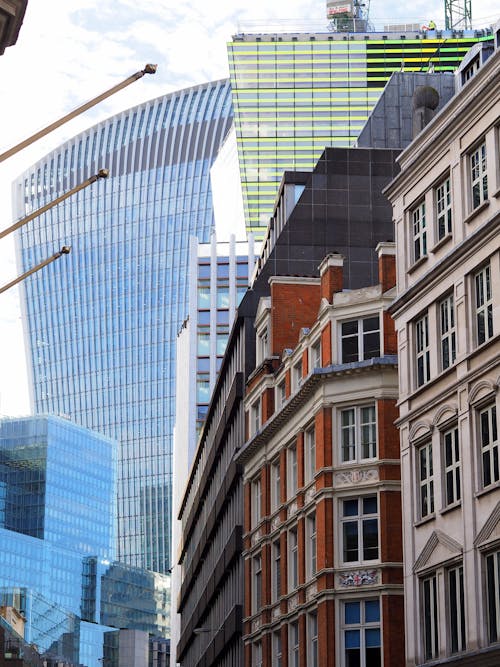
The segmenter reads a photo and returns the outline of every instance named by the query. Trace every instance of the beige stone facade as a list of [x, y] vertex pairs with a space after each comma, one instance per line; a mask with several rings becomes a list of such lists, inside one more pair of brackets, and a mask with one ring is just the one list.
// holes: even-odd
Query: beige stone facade
[[500, 665], [500, 472], [498, 431], [500, 368], [500, 54], [498, 48], [435, 119], [421, 133], [399, 159], [401, 172], [386, 191], [393, 204], [397, 250], [397, 297], [391, 311], [395, 319], [399, 354], [400, 416], [399, 421], [402, 464], [405, 594], [406, 664]]

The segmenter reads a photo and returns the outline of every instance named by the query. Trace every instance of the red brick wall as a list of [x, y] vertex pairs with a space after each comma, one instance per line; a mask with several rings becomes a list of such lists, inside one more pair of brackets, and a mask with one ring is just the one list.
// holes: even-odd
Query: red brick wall
[[401, 562], [403, 557], [402, 552], [402, 519], [401, 496], [400, 491], [382, 491], [380, 494], [380, 526], [381, 548], [381, 561]]
[[270, 465], [264, 465], [261, 470], [261, 516], [263, 517], [269, 515], [270, 511], [270, 486], [269, 482], [270, 478]]
[[342, 291], [343, 287], [343, 266], [330, 266], [325, 271], [321, 277], [321, 297], [327, 299], [329, 303], [331, 303], [333, 293]]
[[304, 483], [304, 432], [300, 431], [297, 435], [296, 439], [297, 461], [297, 487], [299, 488], [303, 487]]
[[397, 346], [397, 335], [395, 329], [394, 321], [391, 316], [387, 311], [384, 311], [383, 316], [384, 344], [384, 354], [397, 354], [398, 351]]
[[405, 645], [404, 622], [404, 599], [402, 595], [381, 596], [383, 622], [382, 626], [383, 640], [383, 663], [384, 667], [403, 667], [405, 664]]
[[[335, 663], [335, 612], [333, 600], [328, 600], [321, 602], [318, 606], [318, 643], [319, 667], [334, 667]], [[403, 667], [403, 662], [397, 667]]]
[[262, 423], [265, 423], [274, 413], [275, 408], [274, 403], [275, 403], [274, 398], [275, 394], [273, 388], [267, 388], [262, 395]]
[[318, 571], [327, 568], [332, 568], [334, 564], [333, 557], [334, 544], [333, 525], [333, 502], [331, 498], [324, 498], [319, 500], [316, 506], [317, 553], [317, 567]]
[[248, 533], [251, 529], [252, 520], [251, 513], [251, 505], [252, 507], [251, 498], [251, 483], [247, 482], [244, 487], [244, 531]]
[[321, 332], [321, 347], [322, 365], [323, 367], [328, 366], [332, 364], [332, 329], [331, 322], [328, 322]]
[[378, 262], [379, 282], [381, 284], [383, 293], [396, 285], [396, 260], [395, 255], [386, 255], [380, 255]]
[[[323, 408], [315, 415], [316, 451], [316, 455], [317, 471], [324, 467], [328, 467], [332, 466], [332, 413], [331, 408]], [[331, 473], [325, 473], [317, 477], [316, 484], [317, 489], [331, 486], [332, 482], [332, 477]]]
[[399, 431], [393, 423], [399, 417], [399, 413], [395, 399], [383, 399], [377, 401], [378, 434], [379, 454], [380, 459], [400, 459]]
[[297, 345], [301, 328], [306, 327], [311, 327], [315, 321], [318, 313], [320, 302], [320, 290], [318, 285], [309, 285], [273, 283], [271, 287], [271, 301], [272, 305], [271, 314], [272, 330], [271, 351], [273, 355], [281, 355], [285, 347], [294, 349]]
[[251, 559], [246, 557], [244, 564], [245, 588], [244, 604], [245, 616], [250, 616], [252, 612], [251, 606], [252, 598], [252, 592], [251, 569]]

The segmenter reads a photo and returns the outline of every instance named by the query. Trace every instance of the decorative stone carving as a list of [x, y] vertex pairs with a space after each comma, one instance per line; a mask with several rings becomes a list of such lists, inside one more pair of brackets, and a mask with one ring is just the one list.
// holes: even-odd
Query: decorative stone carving
[[272, 617], [273, 619], [278, 618], [281, 616], [281, 612], [280, 605], [276, 605], [272, 610]]
[[298, 605], [298, 597], [299, 596], [295, 595], [289, 599], [288, 602], [288, 611], [290, 612], [294, 610]]
[[252, 536], [252, 545], [255, 545], [259, 541], [262, 536], [262, 529], [260, 528], [256, 530]]
[[297, 501], [295, 500], [291, 502], [289, 506], [289, 510], [288, 515], [290, 516], [296, 513], [297, 511]]
[[309, 601], [316, 595], [317, 591], [317, 586], [316, 582], [313, 582], [306, 590], [306, 600]]
[[274, 517], [273, 518], [271, 524], [271, 529], [274, 530], [278, 528], [281, 522], [279, 515], [279, 514]]
[[261, 623], [260, 618], [260, 616], [252, 621], [252, 630], [253, 632], [257, 631], [260, 627]]
[[356, 587], [378, 583], [378, 570], [362, 570], [358, 571], [355, 571], [339, 574], [339, 585], [346, 587]]
[[378, 481], [379, 478], [378, 469], [369, 469], [361, 470], [355, 469], [353, 470], [349, 470], [337, 472], [335, 475], [335, 481], [336, 485], [351, 485], [368, 483]]
[[313, 499], [316, 492], [316, 489], [314, 485], [310, 487], [309, 487], [306, 492], [305, 497], [306, 502], [310, 502]]

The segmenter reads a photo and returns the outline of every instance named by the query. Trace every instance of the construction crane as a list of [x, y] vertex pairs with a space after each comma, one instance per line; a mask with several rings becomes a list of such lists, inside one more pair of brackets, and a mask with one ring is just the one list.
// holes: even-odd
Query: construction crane
[[329, 21], [329, 30], [337, 32], [365, 32], [369, 29], [369, 14], [370, 0], [327, 0], [326, 4], [327, 10], [327, 18]]
[[446, 30], [457, 30], [472, 29], [471, 0], [444, 0], [445, 4], [445, 26]]

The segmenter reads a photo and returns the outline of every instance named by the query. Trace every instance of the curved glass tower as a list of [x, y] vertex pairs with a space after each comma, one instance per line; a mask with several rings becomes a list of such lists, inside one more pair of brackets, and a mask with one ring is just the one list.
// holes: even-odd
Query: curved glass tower
[[36, 412], [60, 414], [119, 441], [118, 504], [118, 559], [130, 564], [164, 573], [170, 566], [171, 469], [172, 435], [175, 413], [175, 338], [187, 313], [189, 237], [196, 234], [201, 242], [208, 242], [213, 222], [209, 169], [233, 120], [229, 81], [222, 80], [175, 92], [116, 115], [73, 138], [28, 170], [14, 185], [19, 217], [37, 208], [106, 166], [112, 174], [25, 226], [18, 236], [19, 268], [24, 271], [66, 244], [72, 246], [72, 253], [25, 281], [22, 289], [33, 406]]

